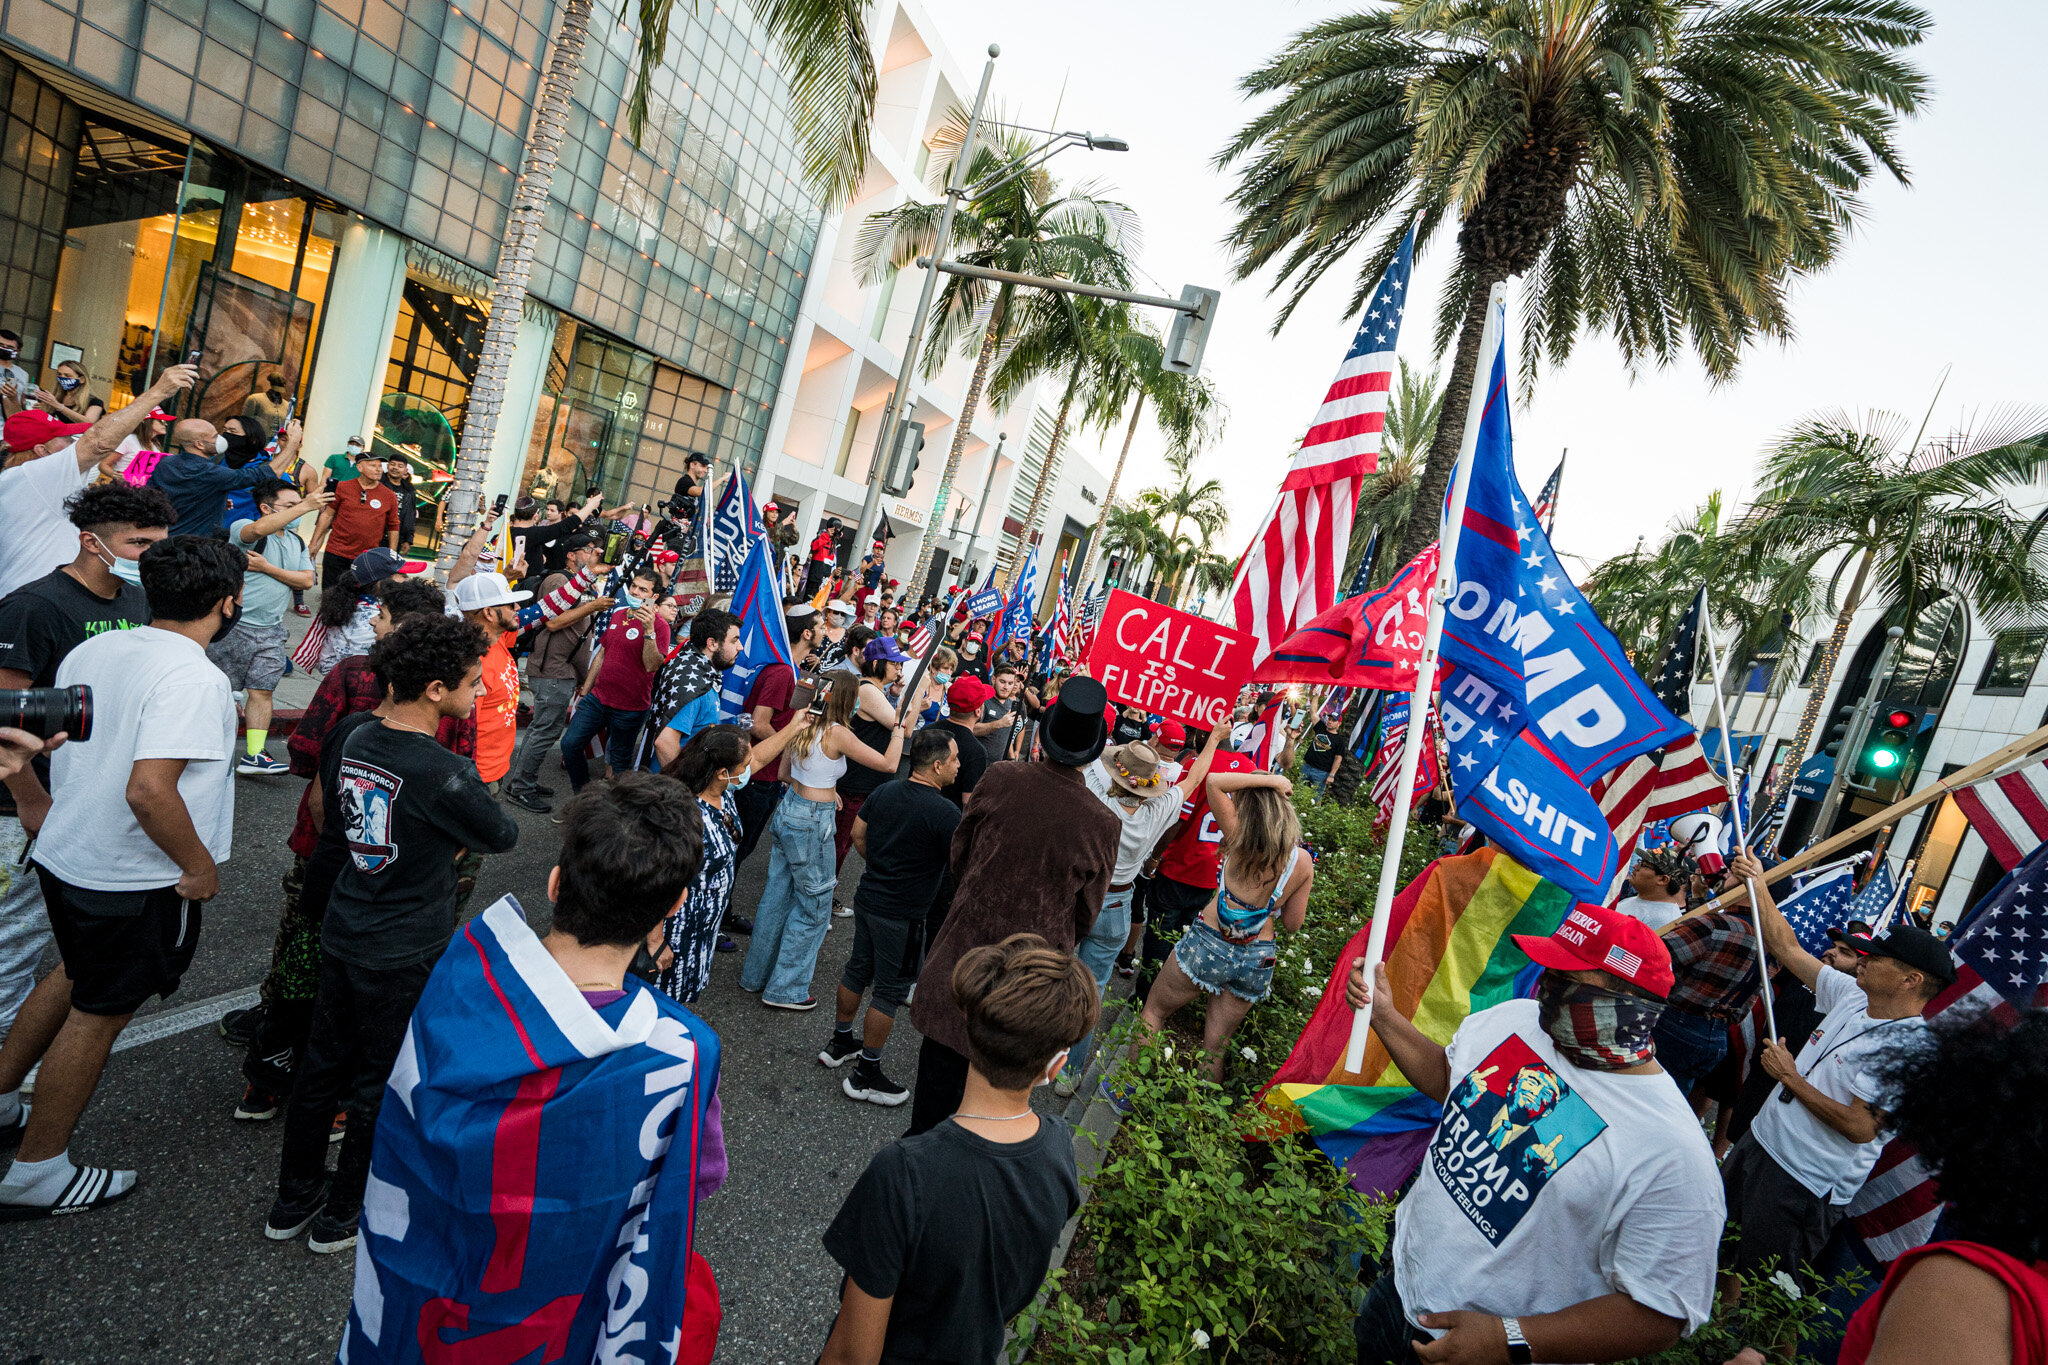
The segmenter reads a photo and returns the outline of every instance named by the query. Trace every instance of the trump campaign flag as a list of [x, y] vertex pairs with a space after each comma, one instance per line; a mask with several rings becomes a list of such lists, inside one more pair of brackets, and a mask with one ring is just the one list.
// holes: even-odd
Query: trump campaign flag
[[991, 650], [1003, 648], [1013, 639], [1029, 639], [1033, 632], [1033, 611], [1032, 602], [1037, 586], [1037, 547], [1033, 546], [1028, 553], [990, 645]]
[[689, 1011], [629, 973], [619, 999], [593, 1006], [534, 936], [517, 901], [506, 895], [461, 930], [438, 962], [413, 1012], [381, 1106], [362, 1213], [353, 1298], [337, 1360], [352, 1365], [452, 1365], [504, 1361], [709, 1361], [718, 1331], [716, 1285], [693, 1247], [695, 1203], [722, 1179], [725, 1161], [715, 1102], [721, 1050], [716, 1035]]
[[1586, 899], [1599, 901], [1618, 868], [1620, 847], [1589, 785], [1638, 754], [1692, 737], [1692, 729], [1670, 711], [1629, 665], [1620, 647], [1558, 563], [1513, 471], [1504, 324], [1491, 357], [1482, 357], [1489, 375], [1460, 525], [1456, 528], [1453, 588], [1443, 620], [1441, 721], [1449, 749], [1454, 796], [1460, 813], [1529, 869]]
[[777, 662], [794, 667], [786, 623], [766, 537], [755, 538], [742, 564], [733, 595], [731, 609], [740, 619], [740, 649], [732, 666], [725, 671], [720, 690], [720, 718], [730, 720], [742, 713], [755, 676], [767, 665]]
[[1350, 596], [1283, 641], [1253, 672], [1253, 681], [1328, 684], [1387, 690], [1413, 691], [1420, 662], [1431, 594], [1438, 572], [1438, 548], [1431, 544], [1407, 564], [1377, 594]]
[[735, 589], [749, 546], [765, 534], [758, 511], [739, 472], [734, 469], [718, 502], [710, 522], [708, 554], [714, 586], [718, 592], [729, 593]]

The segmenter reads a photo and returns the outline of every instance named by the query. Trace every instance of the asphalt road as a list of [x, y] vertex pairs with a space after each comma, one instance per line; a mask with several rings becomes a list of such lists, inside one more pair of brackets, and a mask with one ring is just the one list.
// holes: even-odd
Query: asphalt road
[[[0, 1365], [71, 1362], [326, 1362], [334, 1356], [352, 1287], [352, 1255], [313, 1256], [303, 1244], [265, 1241], [260, 1226], [274, 1193], [280, 1123], [239, 1123], [230, 1118], [240, 1091], [239, 1056], [208, 1022], [117, 1051], [72, 1144], [75, 1160], [139, 1170], [138, 1190], [116, 1206], [86, 1215], [0, 1228]], [[740, 954], [720, 955], [699, 1012], [723, 1039], [722, 1106], [732, 1174], [702, 1210], [698, 1245], [720, 1280], [724, 1309], [719, 1360], [764, 1365], [813, 1361], [836, 1306], [838, 1275], [819, 1238], [874, 1150], [903, 1132], [909, 1113], [848, 1101], [814, 1055], [829, 1033], [831, 992], [851, 945], [851, 919], [835, 919], [820, 957], [814, 990], [827, 1004], [804, 1016], [764, 1008], [737, 988]], [[235, 839], [219, 898], [207, 906], [198, 955], [178, 994], [136, 1017], [132, 1031], [257, 985], [268, 965], [290, 825], [302, 783], [286, 778], [239, 778]], [[546, 917], [545, 877], [560, 843], [548, 818], [508, 807], [521, 823], [521, 844], [484, 865], [474, 910], [509, 892], [519, 897], [538, 929]], [[734, 903], [747, 912], [760, 896], [768, 861], [766, 840], [740, 872]], [[917, 1039], [905, 1016], [884, 1065], [903, 1084], [914, 1077]], [[861, 865], [853, 854], [846, 865], [841, 900], [849, 899]], [[568, 782], [551, 762], [542, 777], [566, 795]]]

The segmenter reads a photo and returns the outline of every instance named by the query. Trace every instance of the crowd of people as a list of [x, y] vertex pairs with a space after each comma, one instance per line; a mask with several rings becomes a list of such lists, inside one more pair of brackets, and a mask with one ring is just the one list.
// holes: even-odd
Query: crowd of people
[[[1031, 1101], [1036, 1087], [1130, 1103], [1097, 1028], [1113, 981], [1132, 980], [1135, 1051], [1198, 998], [1209, 1073], [1220, 1076], [1232, 1033], [1271, 992], [1280, 936], [1303, 925], [1316, 876], [1288, 774], [1297, 756], [1317, 797], [1342, 753], [1332, 722], [1264, 735], [1261, 697], [1206, 733], [1113, 702], [1101, 682], [936, 602], [906, 611], [873, 553], [844, 580], [833, 557], [786, 569], [788, 656], [725, 695], [742, 628], [726, 602], [681, 597], [632, 508], [513, 506], [509, 558], [488, 515], [438, 583], [415, 561], [382, 463], [358, 447], [332, 472], [299, 459], [296, 428], [270, 443], [183, 418], [139, 481], [133, 436], [196, 378], [175, 366], [128, 407], [10, 415], [0, 499], [0, 688], [90, 688], [90, 738], [1, 729], [0, 1142], [17, 1149], [0, 1182], [0, 1222], [93, 1211], [135, 1191], [137, 1171], [74, 1161], [71, 1138], [129, 1018], [186, 975], [233, 844], [238, 777], [303, 779], [261, 1002], [222, 1025], [246, 1051], [236, 1121], [282, 1121], [274, 1201], [253, 1232], [328, 1254], [361, 1247], [345, 1359], [418, 1359], [393, 1311], [547, 1329], [581, 1356], [617, 1339], [644, 1303], [682, 1360], [707, 1302], [689, 1243], [697, 1204], [726, 1174], [716, 1036], [692, 1013], [722, 952], [766, 1010], [817, 1011], [819, 955], [835, 918], [851, 919], [851, 945], [815, 1055], [850, 1101], [909, 1110], [906, 1136], [877, 1153], [822, 1236], [845, 1274], [823, 1361], [990, 1361], [1082, 1197], [1068, 1125]], [[2040, 1122], [2040, 1020], [1993, 1044], [1928, 1030], [1922, 1010], [1957, 974], [1947, 946], [1915, 925], [1842, 935], [1824, 959], [1805, 953], [1766, 890], [1758, 899], [1768, 979], [1748, 913], [1688, 914], [1702, 870], [1679, 851], [1643, 854], [1619, 906], [1576, 905], [1553, 935], [1515, 939], [1541, 973], [1534, 996], [1476, 1012], [1440, 1043], [1404, 1015], [1384, 977], [1345, 986], [1410, 1084], [1443, 1107], [1358, 1326], [1361, 1361], [1618, 1360], [1666, 1348], [1759, 1273], [1812, 1266], [1894, 1131], [1951, 1175], [1959, 1251], [1904, 1261], [1849, 1337], [1858, 1361], [1908, 1360], [1952, 1294], [1982, 1345], [1999, 1292], [2041, 1305], [2041, 1221], [2019, 1220], [1958, 1125], [1957, 1075], [1975, 1077]], [[472, 913], [478, 869], [540, 828], [558, 837], [542, 934], [512, 896]], [[1765, 989], [1790, 1027], [1758, 1050], [1755, 1085], [1724, 1075], [1727, 1029]], [[320, 678], [276, 760], [267, 752], [278, 681], [295, 666]], [[920, 1038], [916, 1060], [884, 1068], [895, 1022], [906, 1008]], [[579, 1113], [579, 1148], [534, 1155], [558, 1113]], [[759, 902], [734, 904], [738, 868], [768, 844]], [[1981, 1359], [2027, 1360], [2020, 1319]], [[286, 617], [309, 590], [319, 604], [296, 651]], [[1767, 886], [1766, 869], [1742, 852], [1731, 874]], [[848, 903], [837, 894], [850, 851], [861, 859]]]

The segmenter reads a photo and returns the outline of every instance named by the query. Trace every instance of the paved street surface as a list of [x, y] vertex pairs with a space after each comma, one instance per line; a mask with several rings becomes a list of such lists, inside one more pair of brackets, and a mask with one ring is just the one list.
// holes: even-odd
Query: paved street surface
[[[260, 1231], [274, 1188], [281, 1121], [239, 1124], [230, 1117], [240, 1093], [239, 1056], [207, 1021], [118, 1051], [72, 1145], [75, 1160], [139, 1169], [139, 1189], [107, 1211], [0, 1229], [0, 1365], [71, 1362], [324, 1362], [333, 1359], [352, 1286], [353, 1255], [311, 1256], [301, 1242], [269, 1243]], [[813, 987], [825, 1005], [803, 1016], [767, 1009], [737, 988], [740, 955], [720, 955], [699, 1011], [724, 1041], [722, 1096], [731, 1179], [703, 1208], [698, 1245], [720, 1278], [725, 1314], [719, 1359], [756, 1365], [810, 1362], [822, 1344], [837, 1299], [838, 1273], [819, 1237], [874, 1150], [903, 1132], [909, 1113], [848, 1101], [815, 1055], [830, 1030], [830, 996], [851, 944], [851, 919], [833, 920]], [[136, 1017], [130, 1036], [184, 1022], [255, 986], [267, 968], [299, 779], [240, 777], [233, 856], [223, 870], [223, 893], [207, 907], [197, 959], [176, 996]], [[549, 818], [508, 807], [521, 823], [520, 847], [486, 862], [473, 910], [508, 892], [520, 897], [537, 929], [546, 923], [545, 877], [560, 843]], [[884, 1064], [901, 1083], [911, 1083], [918, 1040], [905, 1015]], [[765, 840], [739, 875], [735, 904], [749, 911], [760, 895], [770, 853]], [[566, 797], [567, 781], [551, 761], [541, 777]], [[860, 862], [851, 855], [840, 899], [850, 899]]]

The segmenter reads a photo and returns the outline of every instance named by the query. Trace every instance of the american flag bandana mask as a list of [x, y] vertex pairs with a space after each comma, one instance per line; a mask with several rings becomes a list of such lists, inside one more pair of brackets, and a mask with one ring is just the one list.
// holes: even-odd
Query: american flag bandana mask
[[1620, 1071], [1654, 1059], [1655, 1052], [1653, 1029], [1665, 1006], [1662, 1001], [1626, 995], [1571, 978], [1554, 970], [1546, 970], [1538, 981], [1536, 993], [1541, 1024], [1559, 1050], [1575, 1065], [1595, 1071]]

